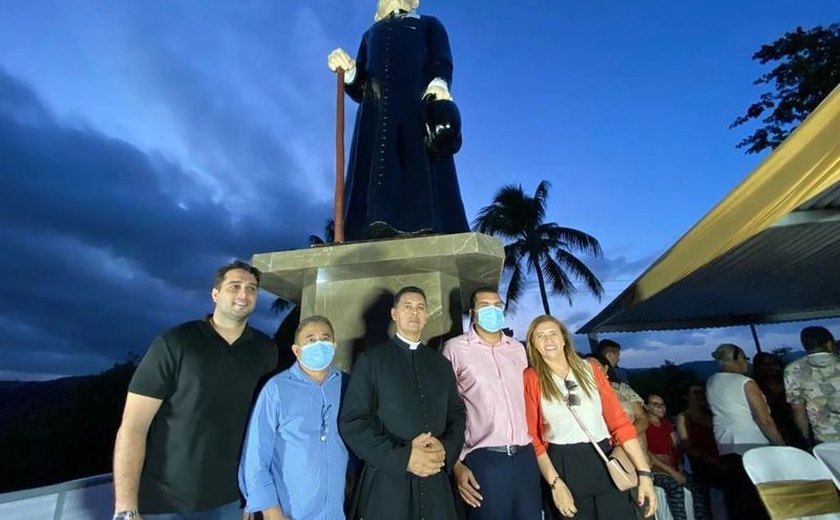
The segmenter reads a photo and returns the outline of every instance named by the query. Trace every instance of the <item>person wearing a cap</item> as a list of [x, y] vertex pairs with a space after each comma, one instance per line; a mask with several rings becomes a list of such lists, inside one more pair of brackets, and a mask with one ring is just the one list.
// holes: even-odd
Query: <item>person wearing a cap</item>
[[334, 49], [327, 58], [330, 70], [345, 70], [346, 92], [353, 100], [359, 102], [347, 170], [345, 204], [345, 235], [347, 240], [430, 233], [461, 233], [469, 230], [451, 153], [458, 147], [442, 146], [450, 153], [436, 154], [425, 143], [427, 113], [442, 112], [428, 109], [426, 102], [433, 97], [439, 103], [452, 103], [453, 62], [447, 33], [438, 18], [417, 14], [418, 0], [379, 0], [374, 18], [375, 22], [364, 34], [355, 60], [341, 48]]
[[725, 343], [717, 347], [712, 356], [718, 363], [721, 371], [708, 378], [706, 385], [707, 400], [713, 415], [713, 429], [721, 460], [726, 469], [727, 480], [725, 493], [729, 518], [744, 518], [757, 519], [768, 518], [756, 491], [743, 467], [742, 456], [749, 449], [771, 444], [784, 445], [784, 441], [773, 420], [766, 400], [757, 383], [745, 375], [748, 370], [747, 356], [741, 348], [733, 344]]

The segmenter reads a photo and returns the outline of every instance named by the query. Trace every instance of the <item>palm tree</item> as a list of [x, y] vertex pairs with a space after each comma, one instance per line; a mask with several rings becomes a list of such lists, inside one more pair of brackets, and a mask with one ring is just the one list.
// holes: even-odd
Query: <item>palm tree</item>
[[330, 218], [325, 221], [323, 238], [320, 236], [312, 234], [309, 235], [309, 241], [311, 246], [326, 244], [331, 244], [335, 242], [335, 224], [334, 219]]
[[533, 197], [526, 195], [520, 185], [505, 185], [496, 194], [491, 204], [481, 209], [473, 224], [473, 230], [492, 235], [511, 241], [505, 245], [504, 269], [512, 273], [506, 295], [506, 308], [515, 311], [524, 289], [525, 278], [532, 270], [536, 274], [545, 313], [550, 314], [547, 289], [553, 294], [564, 296], [570, 302], [577, 290], [571, 278], [579, 280], [599, 299], [603, 294], [603, 287], [595, 274], [571, 251], [578, 251], [597, 257], [603, 254], [598, 240], [589, 234], [572, 228], [562, 227], [552, 222], [544, 222], [547, 199], [550, 183], [544, 180], [538, 186]]

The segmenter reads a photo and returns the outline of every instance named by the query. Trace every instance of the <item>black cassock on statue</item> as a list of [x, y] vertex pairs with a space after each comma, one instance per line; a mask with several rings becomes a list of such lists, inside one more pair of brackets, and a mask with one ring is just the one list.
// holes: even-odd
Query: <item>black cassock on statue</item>
[[[450, 363], [438, 352], [423, 345], [414, 350], [396, 337], [360, 355], [355, 363], [343, 399], [339, 423], [340, 433], [350, 449], [364, 462], [363, 472], [355, 490], [357, 507], [355, 517], [367, 520], [447, 520], [456, 518], [449, 474], [463, 446], [465, 427], [465, 409], [459, 395]], [[407, 472], [412, 438], [429, 431], [443, 443], [446, 454], [445, 469], [430, 477], [422, 478]]]
[[356, 76], [346, 88], [348, 95], [359, 103], [347, 171], [345, 199], [346, 203], [345, 234], [348, 241], [369, 238], [368, 225], [375, 222], [383, 222], [402, 232], [461, 233], [469, 230], [452, 157], [433, 159], [425, 146], [422, 96], [431, 81], [438, 77], [451, 85], [453, 67], [448, 37], [442, 24], [435, 17], [410, 15], [405, 17], [387, 18], [374, 24], [363, 36], [356, 59]]

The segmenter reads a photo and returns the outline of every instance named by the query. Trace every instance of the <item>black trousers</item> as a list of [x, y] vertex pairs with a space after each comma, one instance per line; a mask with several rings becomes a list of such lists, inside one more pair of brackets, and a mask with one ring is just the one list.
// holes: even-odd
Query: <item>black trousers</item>
[[724, 489], [727, 514], [730, 519], [769, 520], [769, 515], [764, 507], [757, 490], [745, 470], [741, 456], [737, 454], [727, 454], [720, 458], [726, 469], [726, 480]]
[[480, 487], [478, 491], [482, 496], [483, 500], [480, 507], [474, 508], [467, 506], [467, 517], [471, 520], [540, 520], [542, 516], [541, 510], [540, 475], [533, 446], [529, 445], [512, 455], [478, 448], [466, 455], [464, 463], [473, 472]]
[[[613, 483], [604, 463], [592, 445], [588, 442], [564, 445], [548, 444], [548, 455], [559, 475], [569, 488], [573, 496], [577, 513], [572, 519], [577, 520], [636, 520], [636, 513], [628, 491], [618, 491]], [[554, 505], [549, 488], [545, 486], [547, 497], [545, 509], [546, 519], [557, 520], [563, 518]], [[609, 454], [609, 447], [604, 451]]]

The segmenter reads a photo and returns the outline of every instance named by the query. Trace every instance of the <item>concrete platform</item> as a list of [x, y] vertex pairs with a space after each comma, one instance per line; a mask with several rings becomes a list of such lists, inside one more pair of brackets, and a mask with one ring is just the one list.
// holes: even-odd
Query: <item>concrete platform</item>
[[504, 260], [504, 247], [497, 238], [478, 233], [463, 233], [321, 246], [300, 250], [255, 254], [251, 263], [262, 271], [261, 287], [269, 292], [300, 305], [302, 317], [317, 314], [326, 315], [335, 326], [338, 343], [335, 364], [340, 369], [349, 370], [357, 353], [386, 339], [393, 331], [389, 317], [393, 294], [403, 286], [414, 285], [426, 291], [429, 316], [423, 338], [428, 345], [437, 347], [446, 339], [462, 332], [462, 317], [468, 308], [470, 294], [477, 287], [498, 284]]

